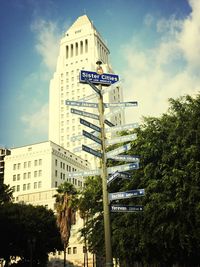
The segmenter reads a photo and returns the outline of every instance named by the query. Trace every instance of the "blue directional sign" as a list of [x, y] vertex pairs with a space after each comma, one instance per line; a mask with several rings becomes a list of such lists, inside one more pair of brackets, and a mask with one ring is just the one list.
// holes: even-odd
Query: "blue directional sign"
[[93, 170], [89, 170], [78, 172], [71, 172], [67, 173], [67, 175], [69, 178], [74, 177], [83, 177], [87, 176], [100, 175], [100, 169], [97, 169]]
[[111, 201], [115, 200], [124, 199], [136, 197], [144, 196], [145, 192], [145, 190], [143, 189], [135, 189], [137, 190], [132, 190], [124, 192], [121, 192], [109, 193], [109, 200]]
[[123, 171], [134, 170], [139, 169], [139, 163], [132, 163], [128, 164], [120, 165], [112, 167], [108, 167], [107, 170], [108, 173], [112, 173], [116, 171], [120, 171], [118, 172]]
[[131, 155], [119, 155], [111, 157], [113, 160], [119, 161], [134, 162], [139, 162], [140, 160], [139, 161], [139, 156]]
[[121, 125], [109, 128], [106, 128], [105, 131], [108, 132], [114, 132], [126, 130], [130, 130], [134, 128], [138, 128], [139, 126], [139, 124], [137, 123], [133, 123], [129, 124]]
[[82, 132], [84, 136], [98, 143], [98, 144], [102, 144], [101, 138], [100, 140], [99, 138], [84, 130]]
[[110, 158], [119, 154], [127, 151], [130, 150], [131, 146], [131, 145], [129, 142], [128, 144], [121, 146], [113, 150], [106, 153], [107, 158]]
[[131, 175], [129, 173], [125, 172], [119, 172], [119, 177], [123, 179], [127, 179], [131, 178]]
[[86, 83], [87, 81], [85, 80], [89, 80], [91, 83], [96, 84], [108, 85], [108, 86], [115, 83], [119, 81], [119, 76], [117, 75], [112, 74], [108, 74], [104, 73], [105, 74], [99, 74], [95, 72], [82, 70], [80, 72], [80, 82], [82, 83]]
[[94, 119], [99, 120], [99, 116], [95, 114], [79, 110], [71, 108], [71, 113], [75, 113], [74, 114], [82, 116], [87, 117]]
[[137, 106], [138, 104], [138, 102], [136, 101], [132, 101], [128, 102], [124, 102], [110, 103], [104, 103], [104, 105], [106, 108], [115, 107], [130, 107]]
[[80, 119], [80, 123], [98, 132], [101, 132], [101, 128], [85, 120], [81, 118]]
[[83, 102], [77, 101], [72, 101], [66, 100], [65, 103], [67, 105], [74, 106], [85, 107], [94, 108], [98, 108], [98, 104], [96, 103]]
[[114, 124], [106, 119], [104, 122], [106, 124], [110, 127], [116, 126]]
[[82, 146], [82, 150], [91, 154], [97, 157], [102, 158], [102, 153], [91, 148], [87, 146], [83, 145]]
[[111, 212], [140, 212], [144, 210], [144, 206], [138, 205], [133, 206], [125, 205], [111, 205], [111, 209], [110, 207]]
[[108, 185], [116, 179], [120, 174], [117, 170], [116, 172], [109, 177], [108, 176], [107, 183]]
[[115, 138], [108, 140], [106, 140], [106, 145], [110, 145], [122, 142], [126, 142], [129, 141], [134, 140], [138, 137], [137, 136], [136, 134], [132, 134], [130, 135], [126, 135]]

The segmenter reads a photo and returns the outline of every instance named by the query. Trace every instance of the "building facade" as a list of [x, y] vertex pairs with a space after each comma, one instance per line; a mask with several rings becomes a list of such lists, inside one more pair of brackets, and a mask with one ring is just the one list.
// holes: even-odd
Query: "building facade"
[[[79, 83], [79, 78], [80, 70], [96, 71], [97, 66], [96, 63], [99, 59], [103, 63], [102, 65], [104, 73], [113, 73], [109, 61], [109, 50], [107, 46], [89, 18], [85, 15], [78, 18], [61, 39], [59, 56], [57, 62], [57, 67], [53, 77], [50, 83], [49, 117], [49, 139], [58, 144], [72, 151], [76, 151], [76, 153], [86, 160], [92, 162], [94, 161], [94, 157], [85, 152], [78, 152], [74, 149], [81, 146], [83, 143], [89, 145], [93, 142], [81, 137], [83, 127], [79, 121], [80, 117], [71, 113], [70, 107], [65, 105], [65, 100], [86, 101], [88, 95], [94, 94], [94, 97], [87, 102], [98, 102], [97, 97], [92, 89], [89, 85]], [[122, 90], [120, 86], [115, 86], [111, 92], [104, 94], [104, 102], [120, 102], [122, 99]], [[109, 119], [116, 125], [124, 124], [124, 114], [121, 110]], [[97, 113], [97, 109], [87, 108], [80, 109], [95, 114]], [[97, 124], [97, 121], [86, 118], [92, 123]], [[111, 110], [107, 109], [105, 110], [108, 112]], [[71, 139], [74, 137], [79, 137], [75, 139]]]
[[[19, 196], [26, 195], [28, 194], [31, 199], [25, 201], [31, 203], [36, 201], [36, 197], [39, 193], [57, 188], [60, 184], [66, 181], [73, 183], [77, 187], [83, 187], [84, 182], [82, 177], [76, 178], [68, 178], [66, 173], [73, 171], [87, 170], [90, 168], [90, 164], [76, 155], [72, 153], [58, 145], [50, 141], [29, 145], [11, 149], [11, 155], [5, 157], [5, 169], [4, 182], [12, 187], [14, 191], [13, 195], [15, 201], [19, 202]], [[48, 208], [54, 208], [51, 204]], [[24, 201], [23, 200], [20, 196], [20, 201]]]
[[[54, 195], [56, 194], [56, 190], [59, 185], [65, 181], [71, 182], [75, 187], [80, 188], [84, 186], [84, 181], [82, 177], [76, 178], [68, 178], [67, 173], [73, 171], [81, 171], [90, 169], [90, 164], [73, 153], [72, 153], [60, 146], [50, 141], [35, 144], [11, 149], [11, 154], [5, 157], [5, 170], [4, 183], [10, 185], [14, 190], [13, 196], [15, 202], [36, 205], [42, 205], [49, 209], [55, 210], [55, 200]], [[80, 237], [78, 231], [83, 225], [83, 222], [77, 212], [76, 219], [76, 224], [72, 226], [71, 236], [69, 242], [67, 260], [77, 266], [82, 266], [84, 258], [84, 244], [80, 241]], [[54, 253], [49, 254], [49, 266], [56, 267], [63, 266], [62, 260], [63, 258], [63, 251], [58, 251]], [[89, 262], [92, 262], [92, 255], [89, 255]]]
[[0, 148], [0, 186], [4, 181], [4, 174], [5, 164], [4, 160], [5, 156], [10, 155], [10, 153], [11, 153], [9, 149], [1, 147]]

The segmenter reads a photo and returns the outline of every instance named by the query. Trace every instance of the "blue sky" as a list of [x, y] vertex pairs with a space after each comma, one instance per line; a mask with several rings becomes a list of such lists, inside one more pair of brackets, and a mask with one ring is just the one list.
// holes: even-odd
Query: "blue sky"
[[[43, 141], [48, 139], [48, 96], [49, 82], [55, 69], [59, 41], [61, 36], [76, 19], [80, 15], [87, 14], [103, 37], [111, 51], [110, 60], [112, 65], [123, 81], [124, 95], [125, 100], [136, 100], [140, 103], [138, 109], [134, 111], [135, 120], [140, 121], [141, 116], [158, 116], [167, 110], [168, 104], [167, 100], [170, 96], [174, 98], [187, 94], [195, 95], [199, 92], [200, 84], [200, 0], [121, 0], [97, 1], [81, 0], [77, 1], [61, 0], [0, 0], [0, 21], [1, 25], [0, 40], [0, 118], [1, 125], [0, 132], [0, 145], [14, 147]], [[127, 122], [133, 122], [131, 117], [127, 114]]]

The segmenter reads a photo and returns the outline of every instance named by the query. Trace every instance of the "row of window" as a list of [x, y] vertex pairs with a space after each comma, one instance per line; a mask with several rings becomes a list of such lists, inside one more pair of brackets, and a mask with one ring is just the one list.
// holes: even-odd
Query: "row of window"
[[[26, 190], [30, 190], [31, 188], [31, 183], [26, 183], [28, 184], [23, 184], [20, 190], [20, 186], [20, 185], [13, 186], [12, 189], [13, 187], [13, 192], [19, 192], [21, 190], [26, 191]], [[42, 187], [42, 181], [37, 181], [39, 182], [34, 182], [33, 185], [33, 189], [37, 189]]]
[[[22, 168], [20, 167], [26, 168], [30, 168], [32, 163], [31, 161], [27, 161], [22, 163], [17, 163], [13, 164], [13, 170], [18, 170]], [[41, 166], [42, 164], [42, 159], [38, 159], [33, 161], [34, 166]]]
[[[60, 168], [67, 171], [71, 172], [72, 171], [76, 171], [76, 169], [63, 162], [60, 162]], [[55, 159], [55, 166], [58, 166], [58, 161], [59, 160]], [[55, 176], [57, 177], [57, 169], [55, 172]]]
[[[31, 177], [31, 172], [26, 172], [28, 173], [18, 174], [14, 174], [13, 177], [13, 181], [19, 181], [23, 175], [23, 179], [30, 179]], [[41, 177], [42, 175], [42, 170], [38, 170], [33, 172], [33, 177]]]
[[78, 56], [79, 54], [83, 55], [81, 54], [89, 52], [88, 51], [88, 41], [87, 39], [83, 40], [85, 41], [75, 42], [75, 44], [67, 45], [66, 48], [66, 58], [68, 59], [69, 57]]

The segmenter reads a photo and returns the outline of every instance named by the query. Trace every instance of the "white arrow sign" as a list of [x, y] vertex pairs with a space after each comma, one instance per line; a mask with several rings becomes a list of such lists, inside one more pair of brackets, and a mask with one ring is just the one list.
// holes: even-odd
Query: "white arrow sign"
[[84, 176], [83, 177], [87, 176], [100, 175], [100, 169], [96, 169], [96, 170], [85, 171], [77, 172], [69, 172], [68, 175], [69, 178], [78, 177]]
[[128, 102], [124, 102], [110, 103], [104, 103], [104, 105], [106, 108], [115, 107], [130, 107], [137, 106], [138, 104], [138, 102], [136, 101], [132, 101]]
[[115, 156], [119, 154], [127, 151], [131, 149], [131, 145], [130, 143], [125, 145], [124, 145], [113, 150], [106, 153], [106, 157], [108, 158], [112, 158], [110, 157]]
[[74, 101], [66, 100], [65, 103], [66, 105], [75, 106], [83, 107], [96, 108], [98, 107], [98, 104], [96, 103], [86, 102]]
[[133, 140], [136, 140], [137, 139], [137, 135], [135, 134], [130, 134], [132, 135], [121, 136], [117, 138], [109, 139], [111, 140], [106, 140], [106, 145], [110, 145], [118, 143], [125, 142]]
[[110, 157], [111, 158], [114, 160], [119, 161], [134, 162], [139, 162], [140, 160], [138, 156], [126, 155], [119, 155]]
[[112, 173], [116, 171], [120, 171], [118, 172], [123, 171], [134, 170], [139, 169], [139, 164], [137, 163], [129, 163], [131, 164], [120, 165], [112, 167], [107, 168], [107, 172], [110, 173]]
[[117, 131], [130, 130], [134, 128], [138, 128], [139, 126], [139, 124], [137, 123], [130, 123], [132, 124], [121, 125], [109, 128], [106, 128], [105, 131], [107, 132], [111, 132], [115, 131], [115, 132]]

